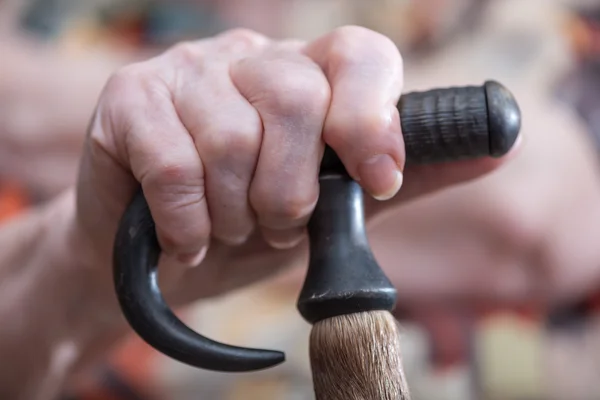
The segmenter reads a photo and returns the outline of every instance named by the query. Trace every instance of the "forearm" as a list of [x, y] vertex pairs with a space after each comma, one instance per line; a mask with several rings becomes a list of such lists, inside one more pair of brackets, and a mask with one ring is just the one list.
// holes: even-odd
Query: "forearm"
[[[109, 256], [90, 257], [90, 241], [74, 227], [75, 201], [73, 193], [68, 193], [51, 203], [31, 211], [0, 226], [0, 322], [0, 399], [53, 400], [75, 374], [108, 353], [118, 340], [131, 331], [125, 321], [116, 302], [110, 265], [98, 265], [108, 263]], [[274, 271], [306, 262], [306, 245], [287, 251], [274, 252], [256, 235], [255, 239], [243, 246], [233, 248], [217, 243], [213, 244], [201, 266], [190, 270], [191, 275], [201, 271], [203, 280], [182, 278], [185, 283], [178, 283], [176, 291], [169, 291], [167, 284], [161, 285], [170, 304], [183, 306], [202, 297], [216, 296], [257, 280], [271, 276]], [[160, 268], [173, 268], [171, 264]]]
[[77, 367], [87, 360], [108, 349], [125, 330], [113, 303], [106, 296], [106, 278], [99, 276], [80, 259], [72, 222], [74, 208], [72, 196], [68, 194], [42, 208], [36, 209], [10, 221], [0, 228], [0, 326], [0, 391], [0, 399], [53, 399]]
[[6, 179], [18, 181], [36, 197], [43, 199], [53, 196], [73, 184], [75, 180], [79, 157], [85, 136], [84, 132], [103, 86], [113, 71], [134, 59], [133, 55], [119, 54], [115, 52], [91, 50], [75, 54], [64, 51], [54, 44], [46, 44], [20, 36], [0, 36], [0, 53], [2, 57], [0, 79], [0, 180]]
[[[68, 51], [54, 42], [43, 42], [20, 33], [19, 35], [0, 35], [0, 53], [2, 57], [0, 80], [0, 101], [3, 107], [0, 120], [2, 124], [2, 135], [18, 130], [25, 130], [26, 137], [20, 140], [31, 139], [31, 133], [37, 133], [49, 131], [56, 135], [69, 135], [69, 139], [78, 147], [83, 140], [83, 135], [73, 135], [74, 132], [83, 132], [102, 88], [111, 74], [121, 66], [136, 60], [133, 55], [113, 51], [109, 48], [101, 49], [88, 49], [80, 51]], [[48, 134], [38, 134], [36, 145], [41, 146], [57, 142], [56, 137]], [[28, 122], [22, 119], [28, 116]]]

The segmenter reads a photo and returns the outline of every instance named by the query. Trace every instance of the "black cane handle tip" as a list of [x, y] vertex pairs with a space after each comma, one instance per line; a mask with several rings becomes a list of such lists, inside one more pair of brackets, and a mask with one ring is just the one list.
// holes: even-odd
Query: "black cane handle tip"
[[521, 127], [521, 113], [520, 108], [513, 94], [502, 85], [495, 81], [487, 81], [484, 86], [486, 93], [488, 119], [490, 154], [493, 157], [499, 157], [503, 156], [509, 152], [517, 141]]
[[447, 162], [485, 157], [500, 157], [508, 153], [517, 140], [521, 126], [521, 116], [519, 107], [513, 95], [502, 85], [494, 81], [488, 81], [484, 85], [440, 88], [422, 92], [411, 92], [402, 96], [398, 104], [405, 147], [407, 164], [415, 164]]
[[157, 282], [157, 266], [160, 250], [155, 231], [155, 226], [143, 193], [140, 191], [129, 206], [123, 216], [116, 237], [113, 256], [114, 268], [114, 284], [119, 304], [126, 319], [135, 332], [150, 345], [164, 354], [186, 364], [205, 369], [226, 372], [245, 372], [269, 368], [284, 362], [285, 354], [281, 352], [232, 346], [217, 342], [200, 335], [192, 330], [176, 317], [164, 300]]

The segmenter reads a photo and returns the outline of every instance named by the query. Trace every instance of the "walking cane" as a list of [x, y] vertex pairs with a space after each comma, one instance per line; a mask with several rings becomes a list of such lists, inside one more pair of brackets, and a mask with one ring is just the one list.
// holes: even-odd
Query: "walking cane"
[[[352, 180], [333, 151], [327, 147], [323, 158], [320, 174], [320, 197], [308, 226], [310, 245], [310, 264], [297, 306], [302, 317], [313, 326], [311, 337], [311, 361], [317, 399], [408, 399], [408, 392], [401, 367], [396, 321], [390, 314], [396, 303], [396, 291], [373, 257], [366, 233], [363, 209], [363, 193], [359, 184]], [[279, 351], [244, 348], [221, 343], [197, 334], [176, 317], [164, 300], [157, 282], [157, 268], [160, 251], [153, 220], [144, 196], [140, 190], [124, 213], [114, 242], [114, 285], [122, 312], [134, 331], [151, 346], [168, 356], [183, 363], [203, 369], [226, 372], [244, 372], [273, 367], [285, 361], [285, 355]], [[511, 93], [498, 82], [489, 81], [481, 86], [452, 87], [404, 94], [399, 100], [398, 107], [408, 164], [428, 164], [485, 157], [501, 157], [509, 151], [517, 139], [521, 125], [520, 109]]]

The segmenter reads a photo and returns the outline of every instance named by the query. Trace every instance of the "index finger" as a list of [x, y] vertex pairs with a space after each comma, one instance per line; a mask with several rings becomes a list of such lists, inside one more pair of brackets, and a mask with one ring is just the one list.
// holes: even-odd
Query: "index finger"
[[[394, 203], [437, 190], [447, 186], [474, 179], [495, 170], [511, 157], [505, 154], [509, 148], [511, 156], [517, 145], [513, 145], [520, 123], [520, 113], [509, 92], [496, 82], [486, 82], [486, 86], [457, 88], [419, 93], [408, 96], [401, 107], [398, 101], [402, 81], [401, 58], [392, 42], [377, 33], [362, 28], [346, 27], [310, 43], [305, 50], [324, 69], [332, 86], [332, 102], [323, 133], [324, 140], [335, 150], [351, 176], [376, 199], [383, 200], [395, 197]], [[412, 161], [434, 162], [430, 165], [407, 165], [404, 179], [404, 163], [409, 149]], [[398, 106], [403, 109], [401, 126]], [[463, 161], [451, 161], [465, 157], [474, 159]], [[401, 131], [404, 128], [408, 129], [404, 138]], [[401, 185], [405, 188], [396, 196]]]
[[340, 28], [310, 43], [305, 47], [304, 52], [322, 68], [331, 86], [331, 103], [323, 130], [323, 139], [338, 155], [350, 176], [361, 184], [363, 189], [379, 200], [386, 200], [394, 196], [402, 184], [402, 172], [405, 160], [404, 144], [402, 136], [398, 111], [396, 107], [402, 90], [403, 74], [402, 58], [394, 43], [383, 35], [361, 27], [348, 26]]

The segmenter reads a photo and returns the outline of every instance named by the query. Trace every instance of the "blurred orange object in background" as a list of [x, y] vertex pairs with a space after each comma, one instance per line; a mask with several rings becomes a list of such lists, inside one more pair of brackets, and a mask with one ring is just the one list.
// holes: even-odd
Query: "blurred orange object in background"
[[24, 191], [16, 184], [12, 183], [2, 182], [0, 185], [0, 221], [4, 220], [12, 216], [25, 209], [28, 203], [29, 203], [28, 198]]

